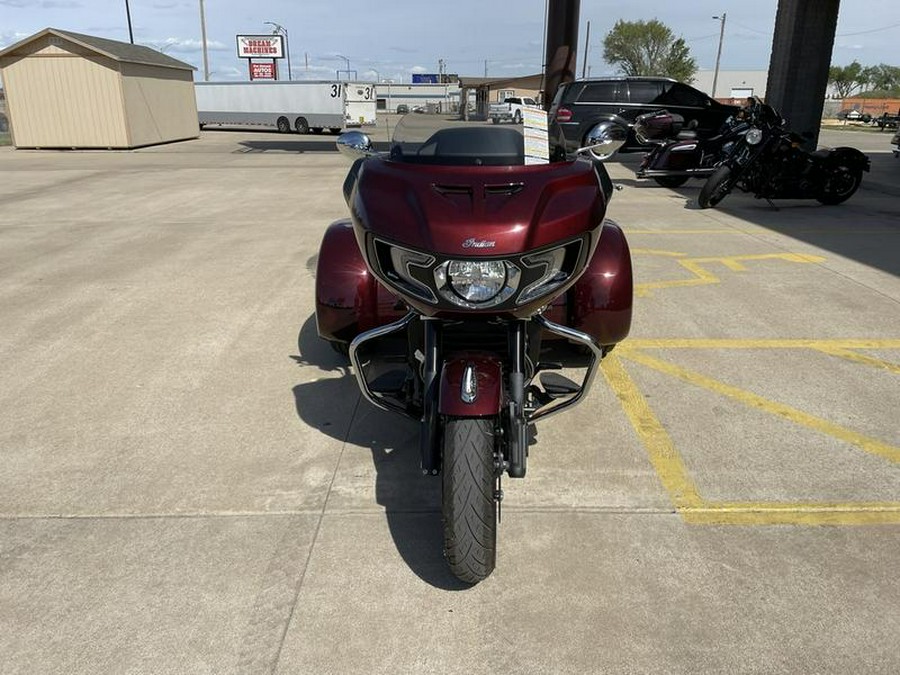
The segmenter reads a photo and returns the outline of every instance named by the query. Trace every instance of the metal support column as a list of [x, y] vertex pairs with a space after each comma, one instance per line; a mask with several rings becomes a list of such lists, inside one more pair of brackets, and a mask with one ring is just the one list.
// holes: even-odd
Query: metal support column
[[549, 109], [557, 90], [561, 84], [575, 79], [575, 70], [577, 66], [577, 49], [580, 8], [580, 0], [548, 0], [548, 16], [546, 32], [546, 46], [543, 106], [545, 110]]
[[797, 133], [810, 132], [814, 137], [807, 145], [814, 150], [816, 146], [824, 103], [839, 8], [840, 0], [779, 0], [767, 85], [766, 100], [787, 119], [791, 129]]

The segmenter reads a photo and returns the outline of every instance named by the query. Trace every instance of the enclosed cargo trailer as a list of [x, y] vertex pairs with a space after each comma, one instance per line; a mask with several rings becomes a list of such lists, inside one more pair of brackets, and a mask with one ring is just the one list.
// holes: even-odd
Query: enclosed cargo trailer
[[374, 125], [376, 120], [375, 84], [337, 81], [289, 81], [273, 82], [195, 83], [199, 125], [250, 125], [271, 127], [283, 132], [294, 130], [300, 133], [321, 132], [324, 128], [336, 132], [346, 127]]

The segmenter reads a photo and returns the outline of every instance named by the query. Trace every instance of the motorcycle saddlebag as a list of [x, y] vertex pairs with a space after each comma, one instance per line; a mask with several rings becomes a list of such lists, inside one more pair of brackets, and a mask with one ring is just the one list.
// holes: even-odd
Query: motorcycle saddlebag
[[676, 137], [684, 126], [684, 118], [677, 114], [664, 110], [639, 115], [635, 121], [634, 126], [635, 136], [640, 143], [650, 143]]

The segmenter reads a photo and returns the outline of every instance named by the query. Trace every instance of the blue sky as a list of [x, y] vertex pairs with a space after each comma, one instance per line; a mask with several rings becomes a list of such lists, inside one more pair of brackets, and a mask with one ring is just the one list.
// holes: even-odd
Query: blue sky
[[[511, 76], [540, 72], [542, 57], [544, 1], [493, 2], [472, 0], [441, 2], [401, 0], [267, 0], [261, 3], [244, 0], [205, 0], [211, 80], [247, 79], [246, 63], [236, 57], [235, 34], [271, 33], [267, 20], [283, 25], [288, 32], [294, 78], [330, 78], [347, 64], [338, 54], [346, 56], [360, 79], [387, 79], [408, 82], [413, 72], [438, 72], [438, 59], [445, 59], [448, 72], [480, 77], [486, 70], [490, 76]], [[693, 0], [676, 4], [668, 0], [644, 0], [640, 3], [582, 0], [578, 66], [580, 75], [584, 54], [584, 23], [592, 21], [588, 60], [593, 76], [615, 72], [602, 59], [602, 38], [618, 20], [659, 19], [688, 41], [701, 69], [713, 69], [720, 25], [712, 17], [726, 11], [727, 17], [721, 68], [728, 70], [764, 70], [768, 66], [777, 0]], [[0, 0], [0, 47], [7, 46], [48, 26], [128, 41], [125, 0]], [[900, 65], [895, 43], [900, 33], [900, 4], [893, 0], [843, 0], [832, 62], [841, 65], [857, 60], [866, 65], [881, 63]], [[202, 69], [199, 0], [129, 0], [136, 43], [154, 47]]]

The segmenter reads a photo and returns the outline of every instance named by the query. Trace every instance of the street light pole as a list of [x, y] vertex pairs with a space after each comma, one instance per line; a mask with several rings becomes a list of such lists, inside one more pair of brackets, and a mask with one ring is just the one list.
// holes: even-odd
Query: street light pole
[[273, 27], [273, 34], [283, 34], [284, 38], [289, 80], [290, 82], [292, 79], [289, 44], [289, 37], [287, 29], [283, 26], [277, 23], [269, 21], [263, 23]]
[[727, 14], [723, 12], [722, 17], [716, 16], [711, 17], [714, 19], [720, 20], [720, 35], [717, 54], [711, 98], [716, 98], [716, 92], [720, 63], [726, 18]]
[[200, 13], [201, 31], [202, 50], [204, 73], [204, 81], [209, 81], [209, 69], [207, 43], [206, 25], [205, 21], [204, 0], [199, 0]]
[[[346, 68], [347, 78], [349, 82], [350, 76], [350, 62], [349, 58], [340, 54], [335, 54], [336, 57], [343, 59], [346, 61]], [[337, 79], [340, 79], [339, 75]]]

